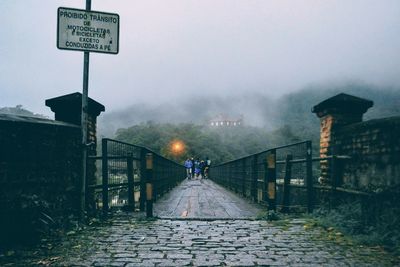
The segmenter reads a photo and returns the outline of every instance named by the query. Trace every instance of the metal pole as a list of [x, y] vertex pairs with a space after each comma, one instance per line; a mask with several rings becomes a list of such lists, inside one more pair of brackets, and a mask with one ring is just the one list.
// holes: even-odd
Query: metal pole
[[109, 178], [108, 173], [108, 139], [103, 138], [102, 141], [102, 203], [103, 215], [106, 216], [108, 215], [109, 204], [108, 191], [108, 182]]
[[290, 153], [286, 156], [285, 165], [286, 169], [285, 170], [284, 182], [283, 193], [283, 199], [282, 212], [289, 213], [290, 199], [290, 185], [292, 166], [291, 159], [292, 161], [293, 157]]
[[307, 141], [306, 146], [307, 146], [306, 163], [306, 176], [307, 196], [307, 205], [308, 213], [312, 213], [313, 212], [314, 204], [314, 189], [313, 185], [312, 168], [312, 145], [311, 141]]
[[153, 217], [153, 198], [154, 194], [153, 189], [153, 182], [154, 184], [153, 177], [153, 154], [151, 153], [147, 153], [146, 156], [146, 214], [148, 218]]
[[146, 150], [142, 148], [141, 151], [140, 173], [140, 211], [145, 211], [146, 197], [146, 181], [147, 177], [146, 166], [146, 155], [147, 151]]
[[267, 155], [267, 170], [266, 168], [268, 187], [268, 208], [269, 212], [271, 210], [276, 211], [276, 149], [273, 149], [269, 152], [271, 153]]
[[128, 187], [128, 210], [131, 211], [135, 211], [135, 201], [134, 196], [135, 190], [134, 192], [134, 187], [133, 160], [132, 154], [128, 154], [127, 161], [127, 167]]
[[[86, 206], [86, 198], [87, 164], [87, 123], [88, 101], [88, 93], [89, 71], [89, 52], [84, 52], [83, 82], [82, 104], [81, 117], [82, 143], [82, 170], [81, 193], [81, 218], [85, 218], [84, 217]], [[86, 10], [89, 11], [91, 10], [91, 0], [86, 0]]]
[[257, 183], [258, 177], [258, 156], [257, 154], [253, 156], [254, 158], [254, 162], [251, 164], [253, 164], [252, 169], [251, 180], [252, 178], [251, 185], [251, 196], [254, 201], [257, 201], [257, 193], [258, 187]]

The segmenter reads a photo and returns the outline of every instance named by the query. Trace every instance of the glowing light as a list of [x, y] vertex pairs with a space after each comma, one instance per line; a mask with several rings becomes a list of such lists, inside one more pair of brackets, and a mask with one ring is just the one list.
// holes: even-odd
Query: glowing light
[[182, 141], [178, 140], [173, 140], [175, 141], [172, 141], [170, 146], [171, 148], [172, 153], [177, 155], [183, 153], [183, 152], [185, 149], [185, 145]]

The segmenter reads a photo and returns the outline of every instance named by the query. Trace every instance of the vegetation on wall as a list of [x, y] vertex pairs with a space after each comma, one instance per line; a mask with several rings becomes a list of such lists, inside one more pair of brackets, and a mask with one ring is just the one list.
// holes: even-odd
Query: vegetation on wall
[[364, 199], [342, 203], [333, 209], [330, 209], [324, 206], [314, 212], [314, 217], [320, 225], [328, 229], [332, 227], [352, 237], [356, 241], [361, 244], [372, 246], [378, 245], [383, 247], [388, 251], [392, 252], [400, 257], [400, 231], [399, 227], [400, 221], [400, 209], [399, 204], [400, 188], [395, 188], [390, 191], [380, 193]]

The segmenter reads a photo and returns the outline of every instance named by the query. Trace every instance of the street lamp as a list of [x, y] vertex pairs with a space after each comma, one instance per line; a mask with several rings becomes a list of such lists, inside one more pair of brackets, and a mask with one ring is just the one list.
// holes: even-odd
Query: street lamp
[[182, 154], [185, 150], [185, 145], [183, 141], [179, 140], [173, 140], [170, 145], [170, 149], [173, 155], [177, 156]]

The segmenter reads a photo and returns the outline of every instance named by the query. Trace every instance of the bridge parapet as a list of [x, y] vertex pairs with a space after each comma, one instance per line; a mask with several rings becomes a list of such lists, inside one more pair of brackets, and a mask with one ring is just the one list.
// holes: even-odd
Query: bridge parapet
[[[314, 107], [312, 111], [321, 119], [320, 138], [320, 157], [323, 158], [336, 155], [345, 155], [351, 157], [351, 160], [343, 161], [337, 166], [340, 170], [338, 185], [351, 189], [364, 191], [365, 192], [390, 190], [394, 187], [400, 187], [400, 117], [395, 117], [362, 121], [363, 114], [373, 105], [373, 101], [360, 98], [342, 93], [323, 101]], [[331, 184], [330, 177], [333, 177], [331, 164], [327, 161], [321, 161], [321, 168], [320, 181], [324, 184]]]
[[[321, 123], [320, 130], [320, 157], [323, 158], [336, 154], [337, 152], [332, 144], [333, 144], [335, 137], [335, 131], [343, 127], [344, 126], [362, 121], [363, 114], [374, 105], [372, 101], [342, 93], [330, 98], [329, 98], [314, 106], [312, 110], [320, 119]], [[324, 184], [330, 184], [331, 169], [327, 160], [321, 162], [321, 172], [320, 181]]]

